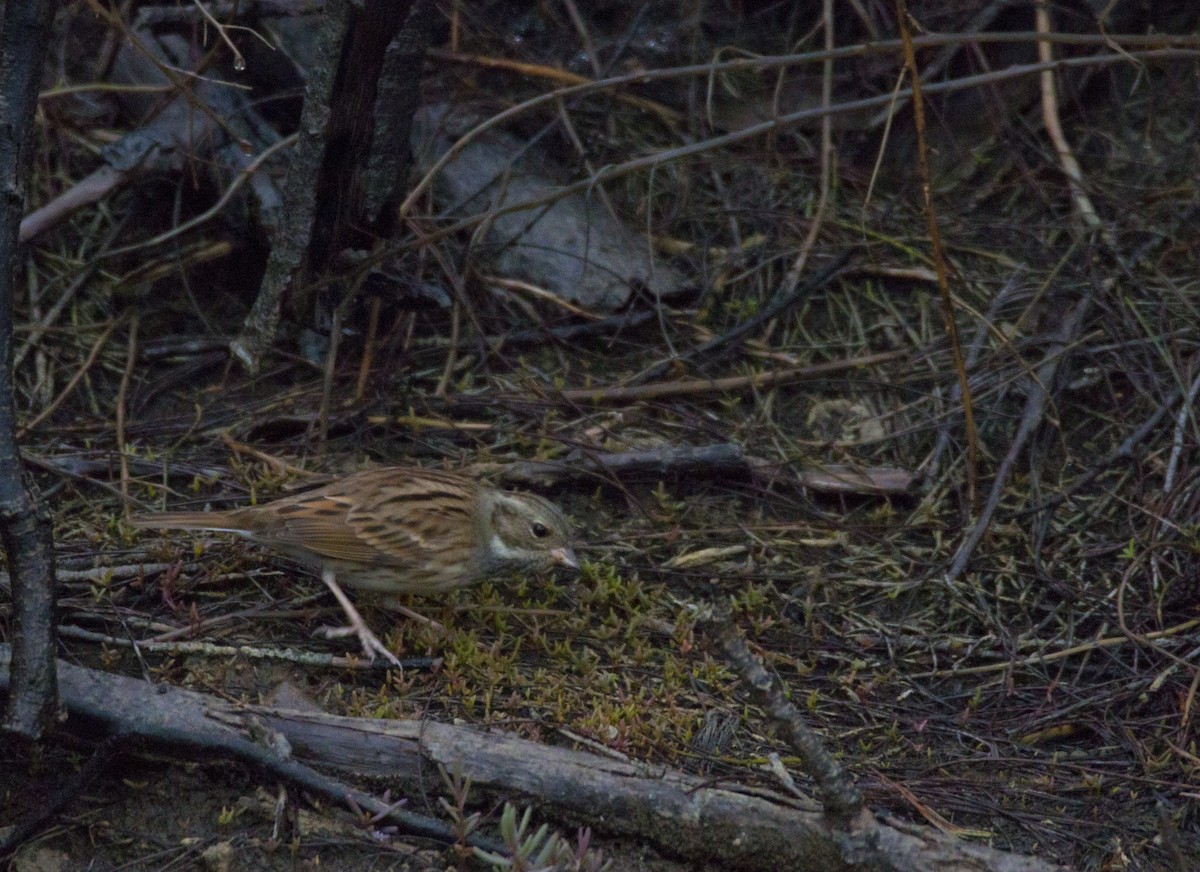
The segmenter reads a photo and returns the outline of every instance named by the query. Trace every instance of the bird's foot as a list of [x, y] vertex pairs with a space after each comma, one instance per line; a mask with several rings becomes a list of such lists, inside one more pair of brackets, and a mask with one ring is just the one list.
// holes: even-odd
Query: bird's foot
[[391, 652], [367, 625], [336, 581], [334, 573], [327, 568], [322, 571], [322, 579], [342, 608], [350, 623], [344, 627], [322, 627], [318, 631], [330, 639], [343, 637], [354, 634], [358, 637], [365, 656], [372, 661], [378, 656], [382, 656], [396, 667], [403, 668], [401, 661]]
[[386, 646], [378, 637], [360, 618], [356, 623], [341, 627], [321, 626], [314, 635], [321, 635], [328, 639], [335, 639], [353, 635], [357, 635], [365, 657], [372, 661], [378, 656], [382, 656], [397, 668], [403, 668], [402, 662]]

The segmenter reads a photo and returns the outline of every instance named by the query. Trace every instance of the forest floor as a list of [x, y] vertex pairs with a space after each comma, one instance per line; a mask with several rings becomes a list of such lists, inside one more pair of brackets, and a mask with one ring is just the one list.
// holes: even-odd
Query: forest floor
[[[638, 373], [750, 320], [774, 298], [813, 224], [820, 162], [808, 130], [679, 161], [650, 199], [643, 176], [613, 186], [620, 210], [653, 227], [659, 252], [696, 280], [698, 293], [638, 323], [555, 339], [577, 317], [553, 301], [518, 296], [471, 269], [463, 240], [438, 241], [439, 258], [408, 259], [416, 281], [453, 288], [446, 263], [470, 277], [453, 310], [366, 293], [344, 308], [335, 356], [320, 331], [285, 335], [258, 376], [248, 377], [223, 350], [251, 304], [262, 255], [219, 222], [146, 252], [105, 255], [204, 205], [187, 186], [123, 194], [35, 241], [30, 295], [18, 303], [17, 378], [26, 390], [24, 450], [56, 518], [63, 659], [229, 698], [262, 701], [286, 682], [329, 713], [460, 721], [726, 780], [779, 788], [772, 753], [806, 786], [793, 751], [775, 735], [721, 656], [695, 629], [688, 603], [725, 600], [752, 647], [854, 777], [872, 809], [1076, 868], [1185, 869], [1200, 863], [1195, 696], [1200, 685], [1196, 380], [1200, 367], [1196, 61], [1183, 60], [1137, 70], [1112, 67], [1072, 80], [1062, 112], [1107, 236], [1080, 238], [1071, 196], [1028, 90], [992, 92], [987, 113], [945, 97], [935, 131], [935, 202], [971, 386], [975, 433], [967, 435], [909, 140], [899, 132], [870, 194], [878, 137], [846, 134], [806, 277], [849, 250], [848, 266], [730, 353], [697, 358], [645, 383], [744, 376], [743, 383], [590, 400], [565, 391], [635, 384]], [[352, 643], [312, 637], [340, 615], [318, 579], [283, 559], [219, 534], [138, 532], [127, 521], [129, 511], [234, 506], [280, 494], [315, 474], [403, 462], [474, 471], [502, 482], [504, 465], [535, 459], [563, 471], [538, 489], [562, 505], [577, 530], [580, 576], [502, 578], [409, 605], [440, 627], [365, 607], [392, 651], [422, 665], [404, 670], [311, 668], [279, 658], [206, 654], [204, 644], [355, 653]], [[339, 809], [303, 806], [289, 841], [273, 832], [277, 787], [223, 762], [123, 758], [120, 770], [101, 773], [23, 856], [21, 869], [436, 869], [452, 864], [447, 850], [354, 826]], [[602, 454], [735, 444], [749, 463], [624, 475], [580, 468]], [[0, 771], [0, 821], [55, 791], [82, 751], [48, 751], [36, 775]], [[677, 131], [617, 115], [610, 143], [598, 114], [596, 165], [676, 141]], [[87, 150], [68, 138], [59, 115], [44, 118], [43, 193], [82, 172]], [[591, 841], [617, 869], [678, 869], [670, 859], [596, 833]], [[210, 263], [172, 268], [198, 245], [234, 240], [232, 253]], [[439, 817], [448, 788], [436, 775], [409, 807]], [[843, 370], [764, 385], [760, 374], [841, 361]], [[989, 526], [960, 569], [954, 563], [995, 487]], [[46, 316], [58, 293], [86, 271], [92, 279], [52, 321]], [[975, 441], [979, 479], [972, 494], [968, 443]], [[849, 480], [842, 489], [820, 485], [819, 475]], [[500, 809], [480, 808], [493, 828]]]

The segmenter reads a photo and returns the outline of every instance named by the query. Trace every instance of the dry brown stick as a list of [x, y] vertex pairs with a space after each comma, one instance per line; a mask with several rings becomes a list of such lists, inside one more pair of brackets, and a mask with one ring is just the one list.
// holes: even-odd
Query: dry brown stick
[[326, 354], [318, 416], [318, 457], [324, 457], [328, 432], [330, 407], [332, 400], [332, 391], [341, 334], [342, 313], [340, 305], [333, 312], [329, 344]]
[[86, 360], [59, 394], [45, 409], [17, 431], [17, 439], [21, 440], [34, 430], [56, 411], [59, 407], [71, 394], [96, 361], [114, 332], [124, 319], [123, 316], [111, 321], [93, 345]]
[[862, 367], [870, 366], [905, 358], [905, 352], [882, 352], [876, 354], [805, 366], [762, 372], [747, 376], [736, 376], [713, 379], [695, 378], [635, 386], [564, 390], [554, 394], [548, 394], [546, 398], [572, 404], [613, 404], [662, 399], [676, 397], [767, 388], [789, 382], [823, 377]]
[[265, 463], [277, 472], [307, 477], [312, 477], [313, 473], [273, 455], [236, 440], [227, 432], [223, 432], [219, 435], [226, 446], [235, 453], [252, 457]]
[[21, 223], [20, 237], [23, 242], [32, 239], [56, 225], [77, 210], [100, 200], [138, 174], [138, 170], [119, 169], [107, 164], [100, 167], [62, 193], [28, 214]]
[[461, 328], [462, 305], [460, 302], [460, 298], [457, 294], [451, 308], [451, 330], [450, 341], [442, 373], [433, 395], [439, 397], [445, 397], [450, 379], [458, 359], [457, 351]]
[[379, 296], [371, 297], [368, 326], [354, 395], [352, 403], [356, 405], [363, 400], [373, 360], [378, 334], [379, 320], [382, 300]]
[[[479, 274], [480, 280], [504, 289], [527, 295], [539, 302], [559, 308], [577, 317], [593, 322], [605, 320], [604, 316], [562, 298], [555, 293], [547, 290], [531, 282], [490, 274]], [[544, 340], [548, 332], [545, 328], [537, 331]], [[472, 343], [479, 341], [473, 338]]]
[[910, 28], [906, 0], [895, 0], [898, 23], [904, 48], [904, 57], [912, 87], [912, 103], [917, 141], [918, 163], [924, 209], [930, 238], [931, 254], [938, 276], [939, 297], [945, 330], [950, 342], [952, 359], [958, 381], [959, 397], [962, 406], [967, 452], [966, 468], [967, 500], [973, 511], [977, 510], [978, 496], [978, 441], [968, 375], [954, 311], [954, 303], [949, 285], [949, 279], [932, 192], [932, 176], [929, 164], [921, 75], [917, 65]]
[[[500, 57], [461, 54], [454, 49], [430, 49], [428, 55], [430, 59], [507, 71], [527, 78], [538, 78], [568, 86], [571, 93], [546, 94], [537, 98], [542, 102], [564, 97], [612, 90], [616, 99], [658, 115], [669, 123], [678, 123], [681, 113], [664, 105], [622, 90], [642, 84], [681, 78], [722, 76], [737, 72], [764, 72], [832, 60], [869, 57], [900, 52], [903, 48], [901, 39], [872, 40], [836, 48], [782, 55], [757, 55], [688, 66], [680, 66], [647, 70], [639, 67], [632, 73], [593, 80], [557, 67], [527, 63]], [[987, 20], [982, 15], [969, 24], [967, 29], [950, 33], [926, 33], [913, 38], [916, 49], [941, 48], [957, 49], [963, 46], [994, 44], [1030, 44], [1042, 39], [1063, 45], [1118, 48], [1200, 47], [1200, 36], [1189, 34], [1100, 34], [1059, 32], [1046, 35], [1031, 31], [986, 31]], [[945, 59], [941, 56], [924, 71], [926, 80], [932, 78], [944, 67]], [[1001, 0], [996, 6], [1002, 6], [1010, 0]], [[870, 126], [879, 126], [882, 116]], [[890, 98], [876, 105], [891, 103]]]
[[126, 364], [120, 382], [116, 404], [115, 436], [120, 466], [120, 484], [125, 514], [129, 514], [129, 463], [125, 448], [125, 429], [128, 389], [137, 358], [139, 315], [136, 309], [132, 315], [129, 332]]
[[[524, 77], [559, 83], [567, 87], [585, 88], [599, 81], [612, 81], [593, 79], [565, 70], [560, 67], [529, 63], [501, 57], [463, 54], [454, 50], [431, 49], [427, 52], [429, 59], [479, 67], [485, 69], [499, 69]], [[679, 112], [662, 103], [634, 94], [614, 89], [616, 100], [627, 105], [639, 108], [658, 117], [667, 124], [676, 124], [682, 119]]]

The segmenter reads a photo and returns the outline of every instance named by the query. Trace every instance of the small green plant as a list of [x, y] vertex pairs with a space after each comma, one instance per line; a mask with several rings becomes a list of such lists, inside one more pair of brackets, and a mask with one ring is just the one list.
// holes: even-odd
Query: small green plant
[[1121, 552], [1121, 558], [1128, 561], [1135, 560], [1138, 554], [1137, 542], [1131, 537], [1124, 548]]
[[687, 501], [675, 497], [666, 487], [664, 481], [659, 481], [652, 494], [664, 522], [673, 521], [687, 509], [688, 505]]
[[518, 872], [603, 872], [611, 867], [611, 863], [604, 860], [599, 850], [590, 848], [591, 834], [589, 828], [580, 828], [574, 846], [544, 824], [530, 833], [532, 810], [527, 807], [518, 822], [516, 806], [506, 802], [501, 818], [501, 835], [509, 852], [508, 856], [475, 848], [475, 855], [494, 869]]
[[463, 777], [461, 760], [457, 760], [452, 771], [439, 764], [439, 772], [450, 793], [450, 798], [439, 797], [439, 804], [450, 819], [452, 829], [459, 847], [465, 849], [467, 840], [478, 826], [481, 818], [479, 813], [468, 813], [466, 809], [471, 783], [469, 777]]

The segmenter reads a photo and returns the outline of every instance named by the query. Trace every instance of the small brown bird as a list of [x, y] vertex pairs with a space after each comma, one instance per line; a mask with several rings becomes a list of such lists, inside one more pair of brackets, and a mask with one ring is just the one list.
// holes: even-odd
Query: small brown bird
[[578, 569], [566, 518], [554, 504], [539, 496], [498, 490], [459, 474], [415, 467], [386, 467], [347, 475], [319, 488], [257, 506], [222, 511], [166, 513], [134, 516], [130, 521], [137, 527], [152, 529], [190, 529], [233, 532], [319, 571], [351, 622], [349, 626], [326, 631], [329, 637], [356, 634], [368, 659], [380, 654], [398, 666], [399, 661], [367, 626], [337, 582], [374, 592], [434, 594], [465, 586], [502, 572], [547, 570], [555, 565]]

